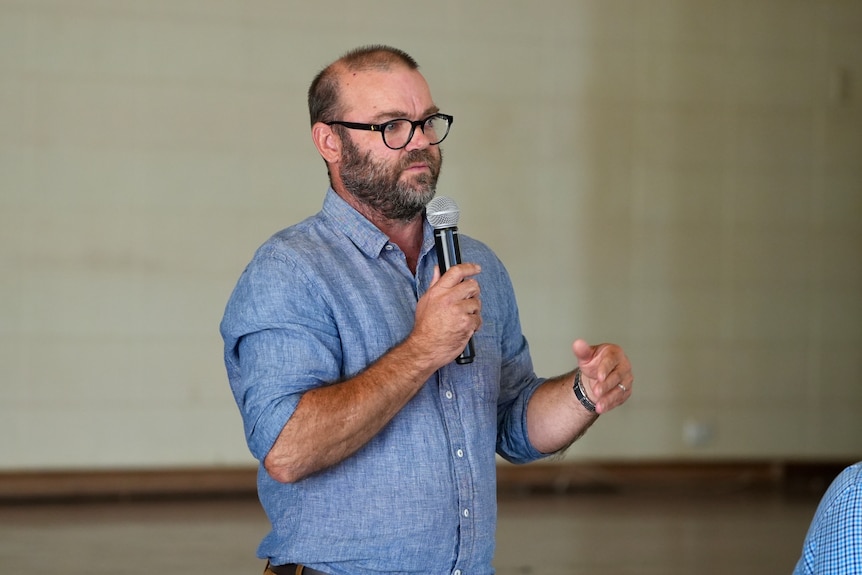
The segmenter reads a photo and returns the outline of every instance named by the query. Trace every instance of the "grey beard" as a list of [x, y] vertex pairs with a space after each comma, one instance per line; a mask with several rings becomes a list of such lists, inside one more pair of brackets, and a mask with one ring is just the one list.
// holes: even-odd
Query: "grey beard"
[[420, 150], [412, 152], [404, 158], [402, 165], [406, 166], [421, 160], [427, 161], [431, 167], [431, 173], [422, 175], [409, 184], [398, 180], [400, 170], [389, 169], [373, 162], [370, 158], [370, 154], [360, 157], [357, 149], [351, 144], [345, 144], [345, 153], [340, 175], [345, 188], [359, 201], [387, 219], [393, 221], [410, 221], [422, 214], [427, 204], [436, 194], [436, 185], [442, 160], [442, 154], [438, 165], [428, 153]]
[[392, 186], [385, 183], [373, 183], [350, 181], [343, 177], [344, 184], [347, 190], [361, 202], [388, 220], [397, 221], [410, 221], [419, 216], [436, 193], [436, 186], [432, 184], [424, 185], [421, 191], [417, 191], [410, 187], [399, 182]]

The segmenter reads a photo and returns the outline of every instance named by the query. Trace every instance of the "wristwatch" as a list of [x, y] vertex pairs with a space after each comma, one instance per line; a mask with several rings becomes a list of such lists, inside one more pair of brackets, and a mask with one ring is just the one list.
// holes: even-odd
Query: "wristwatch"
[[580, 368], [576, 368], [575, 373], [573, 388], [574, 393], [577, 398], [584, 407], [586, 409], [590, 412], [595, 413], [596, 409], [596, 405], [587, 395], [582, 385], [581, 372]]

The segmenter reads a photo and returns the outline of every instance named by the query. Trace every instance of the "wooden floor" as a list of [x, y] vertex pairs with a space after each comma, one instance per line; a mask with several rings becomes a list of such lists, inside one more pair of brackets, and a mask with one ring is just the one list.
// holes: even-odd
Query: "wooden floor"
[[[667, 489], [578, 491], [561, 494], [501, 495], [496, 564], [498, 575], [596, 575], [753, 574], [791, 574], [819, 498], [761, 489], [721, 490], [683, 490]], [[15, 503], [0, 505], [0, 573], [12, 575], [59, 573], [66, 575], [151, 575], [221, 575], [260, 574], [264, 565], [254, 557], [255, 547], [269, 527], [256, 499], [251, 497], [181, 500], [57, 503]]]

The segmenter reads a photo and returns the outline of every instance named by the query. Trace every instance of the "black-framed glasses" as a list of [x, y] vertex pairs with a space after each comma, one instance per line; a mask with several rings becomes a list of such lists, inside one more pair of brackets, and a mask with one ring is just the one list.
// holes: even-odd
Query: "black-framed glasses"
[[328, 126], [339, 125], [351, 129], [363, 130], [380, 132], [385, 145], [391, 149], [396, 150], [403, 149], [411, 141], [417, 127], [421, 129], [431, 145], [436, 145], [442, 142], [448, 134], [453, 122], [453, 116], [437, 113], [420, 120], [414, 121], [407, 119], [395, 119], [379, 124], [370, 124], [340, 121], [325, 122]]

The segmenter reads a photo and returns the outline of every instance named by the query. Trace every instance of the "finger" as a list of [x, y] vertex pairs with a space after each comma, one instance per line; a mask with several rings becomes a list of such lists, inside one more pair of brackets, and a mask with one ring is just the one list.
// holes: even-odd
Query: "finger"
[[619, 383], [607, 393], [605, 397], [597, 401], [597, 413], [605, 413], [625, 403], [631, 396], [631, 388], [621, 383]]
[[596, 349], [591, 346], [583, 339], [576, 339], [573, 344], [573, 352], [577, 359], [579, 364], [583, 363], [587, 363], [592, 359]]
[[582, 370], [587, 371], [588, 375], [600, 382], [609, 382], [609, 388], [617, 383], [617, 381], [613, 381], [616, 375], [622, 377], [625, 372], [630, 369], [622, 349], [613, 344], [601, 344], [593, 347], [594, 353], [593, 357], [586, 364], [581, 364]]
[[433, 287], [439, 280], [441, 276], [440, 269], [439, 271], [439, 266], [434, 266], [434, 268], [431, 282], [429, 287]]
[[461, 282], [457, 287], [457, 288], [464, 299], [478, 299], [481, 291], [478, 281], [472, 278], [468, 278]]
[[478, 331], [481, 327], [482, 323], [482, 317], [478, 311], [469, 315], [472, 322], [472, 333], [471, 335]]
[[617, 366], [607, 377], [605, 384], [610, 386], [608, 392], [618, 390], [626, 394], [630, 394], [633, 387], [634, 378], [631, 371], [631, 367], [626, 361], [622, 361]]
[[596, 394], [600, 397], [607, 397], [609, 401], [616, 401], [615, 405], [619, 405], [628, 399], [632, 393], [634, 378], [627, 363], [622, 362], [621, 366], [613, 371], [604, 382], [597, 382], [596, 386], [601, 390]]
[[481, 268], [478, 264], [466, 263], [462, 263], [452, 267], [440, 278], [440, 282], [441, 287], [451, 288], [461, 283], [463, 280], [479, 274], [481, 272]]
[[613, 395], [615, 391], [629, 391], [634, 378], [631, 372], [631, 366], [621, 348], [612, 344], [602, 344], [595, 347], [596, 353], [589, 362], [580, 364], [581, 369], [585, 382], [598, 398], [609, 395]]
[[459, 304], [461, 310], [468, 315], [477, 315], [481, 314], [482, 304], [481, 298], [477, 297], [479, 293], [477, 288], [474, 296], [464, 297]]

